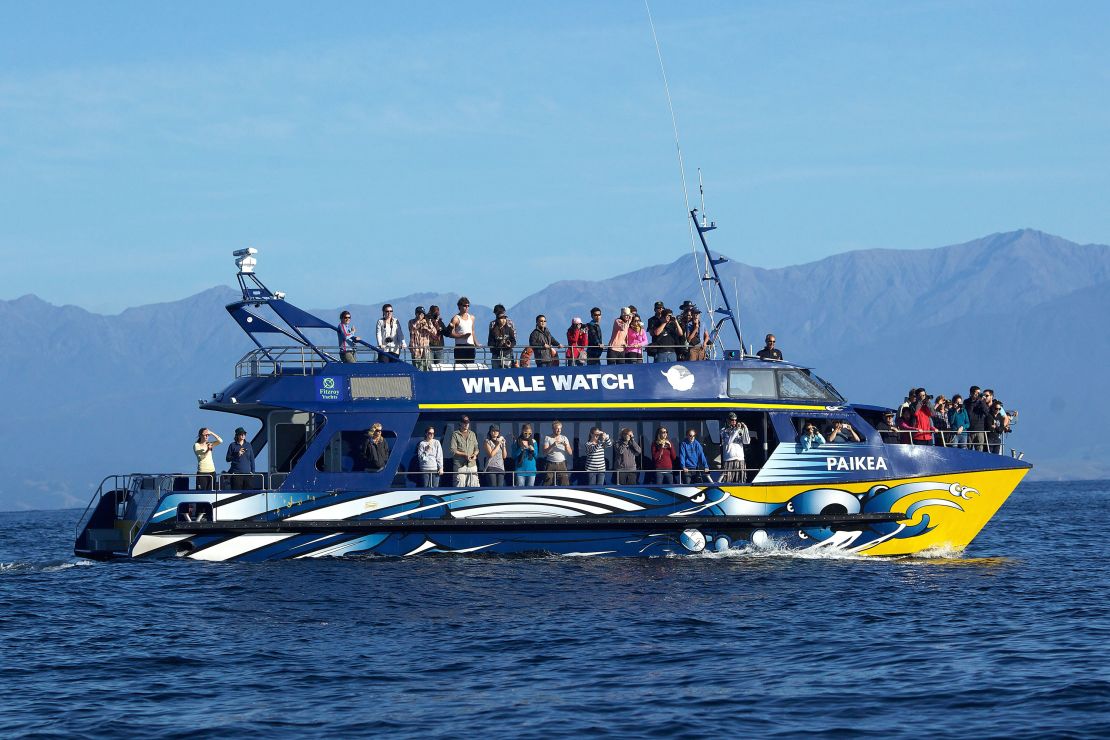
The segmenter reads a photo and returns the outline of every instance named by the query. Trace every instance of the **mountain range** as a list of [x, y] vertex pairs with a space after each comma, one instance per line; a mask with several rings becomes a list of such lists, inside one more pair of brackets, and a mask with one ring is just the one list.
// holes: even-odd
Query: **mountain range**
[[[971, 384], [994, 388], [1007, 407], [1021, 411], [1012, 444], [1024, 451], [1039, 478], [1093, 478], [1110, 476], [1102, 435], [1094, 430], [1110, 412], [1110, 398], [1090, 383], [1110, 364], [1110, 337], [1103, 320], [1110, 312], [1110, 246], [1078, 244], [1034, 230], [1020, 230], [929, 250], [870, 250], [845, 253], [811, 263], [777, 269], [761, 269], [731, 260], [719, 266], [726, 290], [738, 296], [745, 344], [759, 348], [765, 332], [774, 332], [787, 359], [811, 366], [854, 402], [896, 405], [910, 386], [924, 386], [932, 393], [965, 393]], [[191, 443], [197, 428], [208, 423], [228, 434], [238, 420], [199, 412], [195, 401], [223, 388], [233, 375], [234, 362], [253, 347], [222, 308], [239, 295], [232, 287], [218, 286], [179, 301], [131, 308], [109, 317], [71, 306], [55, 306], [30, 295], [0, 303], [0, 378], [9, 410], [0, 437], [0, 510], [84, 506], [102, 477], [112, 472], [192, 469]], [[675, 308], [686, 298], [702, 304], [702, 280], [690, 254], [668, 264], [645, 267], [611, 278], [553, 282], [508, 309], [519, 329], [531, 326], [534, 315], [545, 313], [556, 336], [596, 304], [611, 318], [620, 305], [634, 304], [646, 316], [657, 299]], [[414, 306], [438, 303], [449, 317], [459, 293], [421, 293], [346, 307], [367, 336], [382, 302], [392, 302], [400, 318], [411, 317]], [[481, 327], [500, 297], [471, 295]], [[315, 310], [333, 320], [340, 307]]]

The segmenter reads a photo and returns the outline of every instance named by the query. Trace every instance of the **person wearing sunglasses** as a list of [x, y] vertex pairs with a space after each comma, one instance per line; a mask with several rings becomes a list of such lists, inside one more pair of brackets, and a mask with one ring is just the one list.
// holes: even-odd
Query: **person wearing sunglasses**
[[[394, 316], [394, 310], [391, 304], [384, 304], [382, 308], [382, 317], [376, 322], [376, 340], [379, 347], [394, 355], [400, 355], [405, 347], [405, 338], [401, 323]], [[394, 358], [388, 355], [380, 355], [379, 362], [395, 362]]]
[[767, 334], [765, 338], [765, 346], [757, 352], [757, 356], [761, 359], [766, 360], [782, 361], [783, 357], [782, 353], [776, 346], [776, 337], [772, 334]]
[[444, 462], [442, 445], [435, 435], [435, 429], [432, 425], [426, 429], [424, 438], [419, 442], [417, 449], [417, 457], [422, 476], [422, 485], [427, 488], [438, 488], [443, 471]]

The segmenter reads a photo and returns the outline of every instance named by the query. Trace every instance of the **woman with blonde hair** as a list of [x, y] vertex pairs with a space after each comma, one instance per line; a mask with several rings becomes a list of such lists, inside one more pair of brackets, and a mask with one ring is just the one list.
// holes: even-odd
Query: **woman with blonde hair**
[[[207, 427], [202, 427], [198, 432], [197, 438], [194, 444], [194, 451], [197, 461], [196, 490], [214, 490], [215, 468], [211, 453], [212, 449], [222, 443], [222, 439]], [[214, 438], [214, 442], [209, 439]]]

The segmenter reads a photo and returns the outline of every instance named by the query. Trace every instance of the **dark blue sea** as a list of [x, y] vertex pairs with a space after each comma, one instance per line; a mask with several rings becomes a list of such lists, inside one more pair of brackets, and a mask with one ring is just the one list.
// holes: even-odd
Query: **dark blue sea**
[[710, 738], [739, 736], [932, 737], [1107, 737], [1110, 733], [1110, 552], [1110, 483], [1023, 484], [969, 550], [957, 558], [877, 559], [750, 554], [651, 559], [438, 557], [404, 560], [378, 558], [245, 564], [183, 561], [90, 563], [70, 554], [77, 511], [0, 513], [0, 736], [115, 737], [535, 737], [580, 736]]

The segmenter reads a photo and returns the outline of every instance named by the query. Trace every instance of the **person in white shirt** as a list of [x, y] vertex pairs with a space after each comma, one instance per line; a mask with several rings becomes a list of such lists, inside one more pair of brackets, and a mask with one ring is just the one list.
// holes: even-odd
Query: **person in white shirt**
[[573, 453], [569, 440], [562, 434], [563, 424], [557, 420], [552, 423], [552, 434], [543, 438], [542, 452], [546, 463], [546, 472], [544, 484], [549, 486], [556, 485], [565, 486], [569, 485], [569, 476], [566, 463], [568, 459], [572, 459]]
[[744, 452], [744, 445], [751, 443], [751, 435], [745, 423], [739, 422], [736, 412], [729, 412], [726, 426], [721, 428], [720, 438], [721, 442], [722, 469], [721, 482], [746, 483], [746, 468]]
[[[378, 319], [376, 325], [376, 342], [379, 347], [395, 355], [400, 355], [406, 346], [404, 333], [401, 323], [394, 316], [392, 305], [387, 303], [382, 306], [382, 318]], [[391, 362], [396, 361], [387, 355], [379, 354], [379, 362]]]

